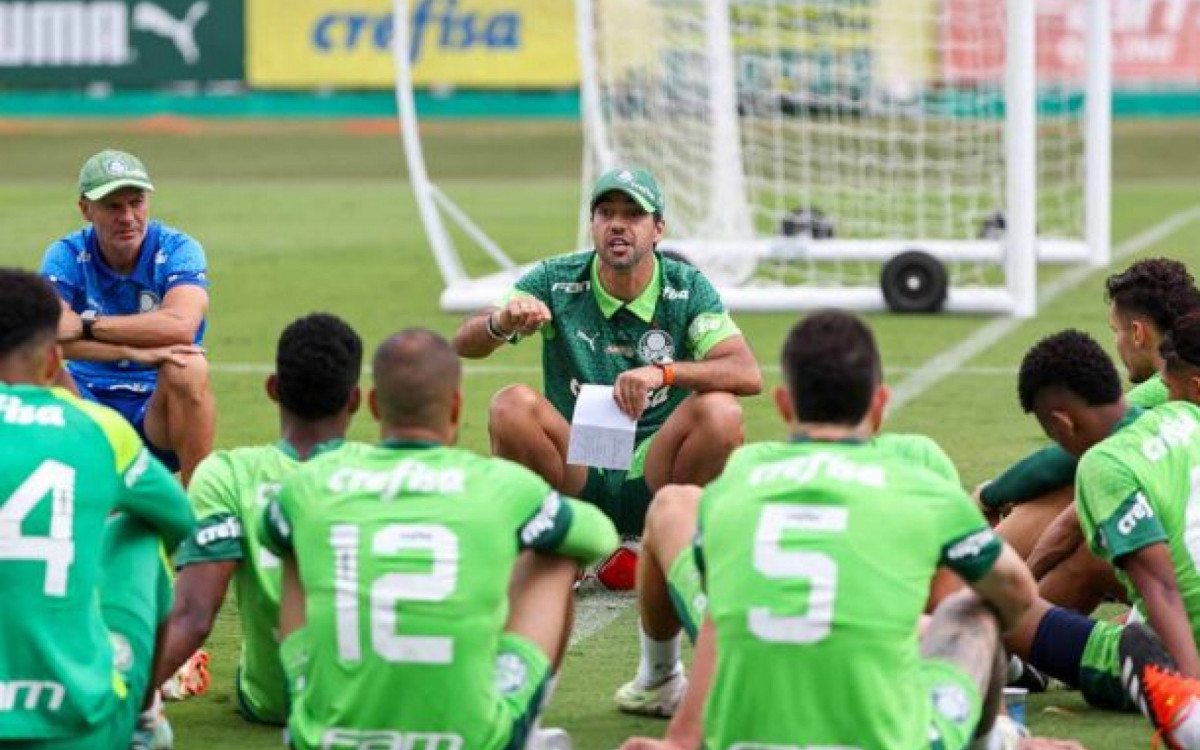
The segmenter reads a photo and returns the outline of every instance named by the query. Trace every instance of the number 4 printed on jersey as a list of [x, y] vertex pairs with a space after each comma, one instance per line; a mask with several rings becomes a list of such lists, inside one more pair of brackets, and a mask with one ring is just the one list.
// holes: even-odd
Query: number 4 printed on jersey
[[[47, 596], [66, 597], [69, 569], [74, 560], [73, 524], [76, 469], [54, 460], [47, 460], [42, 462], [0, 506], [0, 560], [40, 560], [47, 563], [43, 591]], [[42, 500], [50, 496], [50, 520], [48, 536], [34, 536], [22, 534], [22, 525]]]

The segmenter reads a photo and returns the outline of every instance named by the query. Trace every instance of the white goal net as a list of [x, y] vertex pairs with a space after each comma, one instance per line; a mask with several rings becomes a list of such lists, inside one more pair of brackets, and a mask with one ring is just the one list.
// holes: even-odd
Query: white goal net
[[658, 175], [668, 199], [668, 242], [707, 270], [745, 307], [790, 307], [814, 304], [881, 305], [880, 264], [907, 250], [923, 250], [946, 264], [952, 308], [1013, 310], [1016, 296], [1033, 293], [1011, 279], [1010, 253], [1033, 252], [1004, 231], [1010, 215], [1009, 175], [1030, 166], [1013, 164], [1006, 134], [1016, 127], [1034, 150], [1035, 195], [1028, 196], [1043, 260], [1081, 260], [1093, 258], [1085, 223], [1085, 1], [1039, 2], [1026, 28], [1070, 17], [1076, 36], [1037, 34], [1039, 42], [1078, 43], [1078, 65], [1068, 70], [1029, 66], [1031, 129], [1009, 119], [1016, 62], [1010, 59], [1010, 7], [1004, 0], [581, 0], [579, 6], [587, 162], [584, 181], [613, 164], [646, 165]]

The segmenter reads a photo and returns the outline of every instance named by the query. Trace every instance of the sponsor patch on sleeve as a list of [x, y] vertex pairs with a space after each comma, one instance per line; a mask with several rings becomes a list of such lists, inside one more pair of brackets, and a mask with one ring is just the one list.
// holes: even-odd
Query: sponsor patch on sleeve
[[244, 529], [241, 521], [237, 516], [227, 513], [216, 513], [200, 519], [191, 535], [184, 542], [176, 556], [176, 565], [181, 568], [193, 564], [244, 559]]
[[1167, 541], [1167, 536], [1150, 502], [1140, 490], [1126, 498], [1112, 515], [1098, 524], [1096, 536], [1102, 551], [1110, 559], [1116, 559], [1153, 544]]
[[942, 550], [940, 563], [949, 568], [970, 582], [978, 580], [990, 570], [1001, 553], [1003, 546], [1001, 539], [992, 529], [986, 527], [967, 534], [945, 545]]
[[565, 538], [570, 527], [574, 511], [561, 497], [558, 493], [552, 491], [545, 498], [539, 510], [522, 525], [518, 534], [519, 549], [533, 549], [541, 551], [552, 551], [558, 549]]

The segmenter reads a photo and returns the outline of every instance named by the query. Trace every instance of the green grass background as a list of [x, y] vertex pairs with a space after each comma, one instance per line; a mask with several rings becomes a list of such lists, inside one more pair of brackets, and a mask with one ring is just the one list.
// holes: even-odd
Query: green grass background
[[[385, 126], [327, 122], [119, 123], [24, 120], [0, 124], [0, 264], [34, 267], [48, 242], [80, 225], [73, 179], [84, 158], [107, 145], [128, 149], [144, 157], [159, 189], [152, 202], [153, 215], [200, 238], [209, 254], [212, 304], [207, 345], [213, 363], [270, 363], [278, 331], [296, 316], [315, 310], [335, 311], [355, 325], [370, 346], [400, 326], [423, 325], [450, 334], [460, 319], [436, 308], [440, 282], [408, 187], [398, 137]], [[579, 131], [570, 123], [434, 123], [424, 132], [431, 172], [498, 242], [520, 260], [565, 251], [574, 241], [578, 199]], [[999, 370], [952, 375], [892, 417], [891, 429], [929, 433], [950, 452], [968, 483], [975, 483], [1042, 442], [1037, 426], [1017, 408], [1013, 372], [1024, 350], [1041, 335], [1069, 326], [1084, 328], [1109, 345], [1099, 271], [968, 364]], [[1200, 122], [1176, 121], [1118, 124], [1115, 141], [1114, 235], [1117, 243], [1200, 201]], [[636, 620], [630, 611], [571, 652], [547, 723], [568, 727], [579, 750], [606, 750], [631, 734], [660, 733], [665, 724], [620, 716], [611, 707], [611, 694], [636, 668]], [[209, 644], [214, 657], [214, 684], [209, 696], [170, 707], [179, 750], [279, 747], [277, 730], [246, 725], [233, 711], [232, 686], [237, 640], [236, 603], [231, 599]], [[1079, 739], [1094, 750], [1121, 750], [1149, 745], [1150, 732], [1139, 718], [1089, 711], [1075, 693], [1055, 692], [1031, 699], [1029, 722], [1038, 733]], [[893, 382], [989, 321], [975, 316], [906, 317], [871, 315]], [[222, 447], [275, 440], [278, 419], [262, 393], [262, 374], [220, 371], [212, 377], [219, 408], [218, 445]], [[536, 345], [500, 351], [488, 364], [526, 366], [527, 374], [482, 374], [468, 369], [463, 445], [486, 451], [486, 404], [492, 393], [515, 380], [538, 385]], [[779, 382], [773, 365], [783, 333], [797, 316], [789, 314], [738, 315], [738, 321], [766, 369], [768, 387]], [[1191, 223], [1142, 253], [1200, 262], [1200, 225]], [[746, 400], [747, 439], [765, 439], [780, 434], [768, 397]], [[364, 414], [353, 424], [352, 437], [371, 439], [375, 427]], [[476, 255], [469, 256], [471, 268], [485, 267]]]

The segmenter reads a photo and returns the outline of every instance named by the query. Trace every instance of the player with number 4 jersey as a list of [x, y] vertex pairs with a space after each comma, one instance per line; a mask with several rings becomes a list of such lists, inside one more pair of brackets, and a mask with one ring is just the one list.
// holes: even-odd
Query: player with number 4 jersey
[[[339, 747], [374, 742], [391, 747], [524, 748], [554, 665], [564, 650], [575, 564], [595, 560], [617, 546], [616, 530], [596, 507], [559, 496], [540, 477], [515, 464], [448, 447], [455, 437], [460, 403], [460, 365], [449, 344], [432, 332], [409, 329], [384, 342], [375, 355], [371, 410], [381, 421], [383, 442], [374, 446], [349, 445], [336, 455], [319, 456], [285, 482], [264, 518], [263, 541], [284, 560], [281, 655], [291, 690], [290, 736], [296, 748]], [[536, 557], [524, 551], [555, 553]]]
[[116, 412], [47, 386], [62, 363], [54, 337], [61, 309], [53, 289], [35, 275], [0, 269], [0, 456], [0, 588], [6, 600], [0, 611], [0, 642], [12, 647], [0, 649], [0, 695], [6, 696], [0, 714], [0, 746], [16, 740], [21, 748], [90, 748], [127, 747], [146, 691], [157, 626], [169, 608], [171, 592], [162, 543], [173, 549], [195, 522], [179, 484], [146, 449], [132, 428]]

